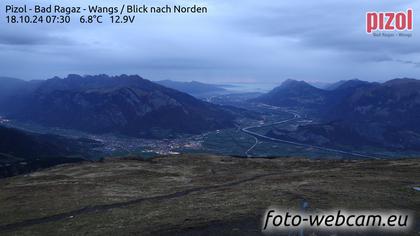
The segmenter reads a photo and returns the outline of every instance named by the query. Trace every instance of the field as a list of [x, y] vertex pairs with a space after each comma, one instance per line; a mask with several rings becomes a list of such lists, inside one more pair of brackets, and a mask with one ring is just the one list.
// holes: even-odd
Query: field
[[[247, 159], [196, 154], [172, 156], [143, 160], [125, 159], [64, 165], [23, 176], [19, 176], [0, 180], [0, 235], [185, 235], [199, 234], [204, 235], [260, 235], [261, 217], [269, 205], [297, 209], [301, 200], [306, 200], [312, 210], [327, 209], [396, 209], [411, 210], [420, 216], [420, 193], [412, 188], [420, 184], [420, 162], [416, 159], [394, 160], [314, 160], [299, 158], [287, 158], [267, 159], [251, 158]], [[419, 235], [418, 226], [409, 235]]]

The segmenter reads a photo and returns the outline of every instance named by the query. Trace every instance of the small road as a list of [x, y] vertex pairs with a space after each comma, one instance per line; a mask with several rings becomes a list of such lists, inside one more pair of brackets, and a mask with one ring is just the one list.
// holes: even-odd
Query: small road
[[259, 141], [257, 137], [253, 136], [252, 136], [255, 140], [255, 142], [245, 153], [247, 157], [248, 157], [252, 156], [248, 153], [250, 152], [258, 145]]
[[[275, 138], [257, 133], [250, 130], [253, 129], [265, 127], [272, 126], [289, 122], [296, 120], [301, 118], [301, 115], [293, 111], [283, 110], [293, 115], [293, 118], [276, 122], [262, 125], [245, 127], [241, 129], [241, 131], [255, 138], [255, 144], [250, 147], [245, 153], [249, 157], [249, 153], [258, 145], [259, 139], [288, 144], [298, 146], [311, 148], [329, 152], [343, 154], [360, 157], [366, 158], [379, 159], [373, 156], [347, 151], [337, 149], [329, 148], [308, 144], [302, 143], [281, 139]], [[266, 107], [277, 110], [282, 108], [271, 106]]]

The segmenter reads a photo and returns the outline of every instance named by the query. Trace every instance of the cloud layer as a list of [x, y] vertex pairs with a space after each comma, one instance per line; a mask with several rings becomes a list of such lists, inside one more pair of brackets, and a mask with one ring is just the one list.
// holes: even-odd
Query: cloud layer
[[[74, 73], [85, 74], [107, 73], [112, 74], [138, 74], [150, 79], [200, 80], [206, 82], [224, 83], [231, 82], [260, 83], [278, 83], [287, 78], [326, 82], [352, 78], [358, 78], [366, 80], [385, 80], [397, 77], [419, 77], [420, 44], [416, 24], [420, 19], [417, 15], [420, 10], [419, 1], [411, 0], [394, 1], [390, 0], [376, 1], [354, 0], [283, 1], [273, 0], [259, 1], [255, 0], [233, 1], [220, 0], [194, 1], [157, 0], [143, 2], [149, 5], [181, 4], [186, 6], [195, 4], [206, 5], [210, 11], [206, 15], [138, 15], [135, 24], [119, 25], [81, 25], [77, 23], [66, 25], [3, 25], [0, 35], [0, 70], [2, 75], [30, 79], [42, 79]], [[415, 12], [413, 37], [376, 38], [365, 33], [365, 11], [403, 11], [411, 7]], [[102, 0], [90, 1], [74, 0], [70, 5], [79, 5], [96, 4], [109, 6], [140, 2], [131, 0], [119, 1]], [[34, 1], [17, 0], [12, 4], [17, 5]], [[57, 4], [58, 1], [46, 0], [42, 4]], [[70, 1], [61, 1], [63, 5], [69, 5]], [[3, 1], [0, 7], [5, 8]], [[1, 16], [4, 20], [4, 11]]]

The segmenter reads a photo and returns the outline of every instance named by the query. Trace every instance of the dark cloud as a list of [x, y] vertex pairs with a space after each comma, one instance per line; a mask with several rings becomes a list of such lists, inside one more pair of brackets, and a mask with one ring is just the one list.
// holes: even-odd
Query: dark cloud
[[28, 36], [16, 35], [12, 33], [4, 34], [5, 33], [0, 33], [0, 44], [7, 45], [32, 45], [45, 44], [46, 42], [47, 41], [43, 38], [38, 36]]
[[395, 60], [396, 62], [400, 62], [400, 63], [412, 65], [416, 67], [420, 67], [420, 62], [417, 62], [409, 60]]
[[26, 32], [10, 30], [6, 31], [2, 30], [4, 31], [0, 31], [0, 44], [4, 45], [19, 46], [25, 46], [48, 45], [68, 45], [74, 43], [67, 38], [63, 38], [47, 35], [49, 34], [38, 34], [31, 30], [26, 31]]

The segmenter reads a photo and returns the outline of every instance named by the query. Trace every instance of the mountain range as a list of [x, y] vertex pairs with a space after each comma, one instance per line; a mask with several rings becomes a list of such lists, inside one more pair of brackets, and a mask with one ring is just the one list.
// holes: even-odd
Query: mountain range
[[[198, 99], [190, 95], [136, 76], [123, 75], [119, 76], [98, 75], [92, 76], [69, 75], [65, 78], [56, 78], [29, 82], [11, 78], [1, 78], [0, 83], [0, 115], [15, 120], [32, 122], [49, 127], [59, 127], [101, 134], [108, 133], [150, 138], [168, 138], [186, 134], [198, 134], [208, 131], [234, 127], [237, 118], [248, 116], [248, 118], [257, 119], [258, 114], [252, 114], [240, 108], [212, 104]], [[331, 146], [341, 145], [355, 147], [363, 146], [382, 147], [395, 150], [420, 150], [420, 126], [417, 122], [420, 118], [420, 80], [403, 78], [381, 83], [368, 82], [359, 80], [340, 81], [324, 89], [317, 88], [303, 81], [287, 80], [271, 91], [248, 101], [283, 107], [302, 109], [316, 122], [305, 125], [300, 125], [293, 131], [274, 128], [268, 132], [273, 136], [292, 139], [296, 141]], [[180, 84], [199, 88], [195, 82]], [[204, 89], [199, 91], [210, 91]]]
[[373, 83], [357, 80], [352, 80], [341, 82], [331, 90], [324, 90], [316, 88], [302, 81], [286, 81], [279, 87], [264, 95], [253, 100], [259, 102], [277, 106], [284, 106], [298, 108], [303, 108], [309, 111], [317, 111], [312, 113], [320, 122], [316, 124], [301, 125], [294, 132], [278, 129], [269, 131], [270, 135], [283, 138], [288, 137], [296, 141], [333, 146], [340, 144], [353, 147], [368, 146], [382, 147], [387, 149], [420, 150], [420, 126], [417, 122], [420, 118], [420, 80], [403, 78], [391, 80], [384, 83]]
[[303, 107], [324, 110], [331, 107], [344, 98], [354, 93], [357, 89], [378, 85], [378, 83], [372, 83], [355, 79], [356, 80], [341, 81], [330, 85], [330, 87], [323, 89], [318, 88], [304, 81], [299, 81], [288, 79], [279, 86], [269, 92], [251, 100], [253, 102], [259, 102], [275, 106], [290, 107]]
[[47, 126], [59, 127], [80, 130], [95, 133], [116, 133], [138, 137], [163, 138], [170, 137], [181, 134], [196, 134], [206, 131], [230, 127], [234, 125], [235, 114], [227, 108], [202, 101], [182, 92], [157, 84], [137, 76], [122, 75], [113, 77], [105, 75], [88, 76], [70, 75], [64, 79], [56, 77], [48, 80], [27, 82], [14, 79], [0, 80], [0, 88], [9, 87], [7, 94], [0, 96], [0, 113], [12, 119], [34, 122]]

